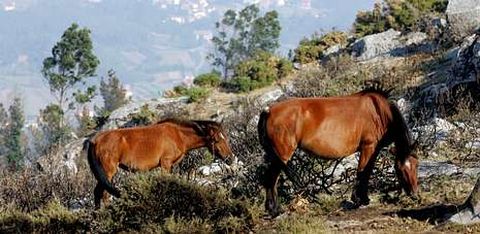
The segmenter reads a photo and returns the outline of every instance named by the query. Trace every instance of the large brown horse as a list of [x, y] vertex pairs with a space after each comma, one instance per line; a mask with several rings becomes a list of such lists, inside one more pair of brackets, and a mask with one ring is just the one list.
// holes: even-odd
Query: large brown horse
[[409, 131], [405, 121], [396, 105], [388, 101], [389, 91], [384, 91], [378, 87], [373, 87], [348, 96], [308, 98], [293, 98], [274, 104], [267, 108], [261, 113], [258, 125], [259, 138], [266, 153], [266, 160], [269, 164], [265, 177], [266, 200], [265, 208], [273, 217], [279, 214], [276, 189], [279, 173], [283, 170], [288, 173], [292, 168], [288, 167], [287, 163], [296, 149], [300, 148], [325, 159], [337, 159], [345, 157], [359, 151], [360, 155], [357, 171], [357, 178], [351, 201], [357, 206], [369, 204], [368, 191], [368, 181], [373, 170], [377, 155], [382, 148], [395, 142], [395, 167], [398, 179], [408, 195], [416, 196], [417, 190], [417, 157], [412, 151], [412, 147]]
[[111, 182], [118, 168], [134, 171], [144, 171], [159, 167], [170, 173], [172, 165], [178, 163], [189, 150], [206, 146], [213, 155], [218, 155], [224, 160], [231, 156], [232, 152], [226, 135], [220, 123], [212, 121], [188, 121], [173, 119], [166, 119], [150, 126], [118, 129], [101, 132], [85, 142], [85, 147], [88, 153], [88, 162], [93, 173], [98, 182], [94, 190], [95, 206], [99, 208], [101, 198], [107, 199], [108, 196], [105, 190], [116, 197], [120, 197], [120, 191], [113, 186]]

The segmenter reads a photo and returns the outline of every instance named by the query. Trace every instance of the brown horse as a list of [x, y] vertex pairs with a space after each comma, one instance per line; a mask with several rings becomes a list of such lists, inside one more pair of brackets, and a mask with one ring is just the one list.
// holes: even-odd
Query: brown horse
[[351, 198], [356, 207], [369, 204], [368, 191], [368, 181], [373, 170], [377, 155], [382, 148], [395, 142], [395, 167], [398, 179], [408, 195], [416, 196], [417, 190], [417, 156], [412, 153], [412, 146], [409, 131], [405, 121], [396, 105], [388, 101], [389, 91], [384, 91], [378, 87], [373, 87], [348, 96], [308, 98], [292, 98], [272, 105], [261, 113], [258, 125], [258, 130], [260, 141], [266, 153], [266, 161], [270, 163], [265, 176], [266, 201], [265, 206], [267, 211], [273, 216], [279, 215], [276, 186], [279, 174], [283, 169], [288, 175], [291, 169], [287, 164], [296, 149], [300, 148], [325, 159], [337, 159], [345, 157], [359, 150], [360, 156], [357, 171], [357, 178], [354, 190]]
[[231, 156], [232, 152], [224, 131], [220, 123], [212, 121], [186, 121], [174, 119], [167, 119], [149, 126], [119, 129], [100, 132], [91, 139], [85, 141], [85, 147], [88, 153], [88, 160], [91, 170], [98, 182], [94, 190], [95, 206], [99, 207], [101, 198], [107, 199], [108, 195], [105, 190], [116, 197], [120, 197], [120, 191], [111, 184], [112, 179], [116, 172], [118, 167], [128, 170], [135, 171], [143, 171], [155, 168], [160, 167], [170, 173], [172, 166], [180, 161], [189, 150], [206, 146], [213, 155], [218, 155], [225, 160]]

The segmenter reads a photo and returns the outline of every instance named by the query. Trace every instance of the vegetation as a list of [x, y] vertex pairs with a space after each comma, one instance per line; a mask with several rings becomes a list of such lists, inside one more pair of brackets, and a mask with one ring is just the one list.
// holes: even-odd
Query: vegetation
[[339, 31], [334, 31], [321, 35], [315, 35], [310, 39], [305, 39], [301, 40], [298, 47], [294, 51], [294, 56], [293, 61], [298, 63], [305, 64], [319, 61], [324, 55], [325, 50], [332, 46], [338, 45], [342, 46], [346, 45], [347, 41], [347, 37], [346, 33]]
[[239, 63], [235, 68], [234, 78], [230, 82], [226, 82], [226, 86], [233, 86], [234, 90], [237, 90], [241, 92], [248, 92], [258, 88], [264, 87], [270, 85], [276, 80], [281, 79], [292, 73], [293, 67], [292, 63], [285, 59], [279, 58], [267, 52], [259, 52], [251, 59]]
[[219, 86], [221, 82], [221, 73], [215, 70], [212, 71], [208, 73], [201, 74], [196, 77], [195, 78], [193, 82], [196, 85], [202, 87], [211, 87], [213, 88]]
[[210, 89], [200, 86], [194, 86], [188, 87], [184, 85], [174, 86], [174, 91], [176, 95], [187, 96], [188, 98], [188, 102], [197, 102], [201, 100], [206, 98], [210, 93]]
[[401, 31], [412, 31], [422, 19], [429, 15], [443, 13], [446, 9], [448, 1], [446, 0], [428, 0], [424, 1], [412, 0], [385, 0], [381, 3], [375, 3], [373, 11], [362, 11], [358, 13], [354, 25], [354, 30], [357, 37], [383, 32], [391, 28]]
[[278, 14], [275, 10], [267, 12], [262, 16], [259, 15], [260, 9], [255, 5], [249, 5], [238, 12], [231, 10], [227, 10], [224, 14], [222, 20], [216, 22], [215, 27], [218, 33], [211, 39], [214, 47], [214, 51], [207, 56], [212, 61], [212, 65], [219, 68], [223, 75], [224, 79], [230, 78], [233, 68], [242, 61], [250, 59], [259, 51], [274, 53], [279, 46], [279, 38], [281, 27], [278, 18]]
[[4, 137], [6, 150], [7, 160], [8, 165], [11, 169], [16, 170], [20, 169], [24, 163], [24, 147], [22, 141], [22, 129], [24, 126], [25, 116], [24, 118], [23, 106], [20, 97], [15, 97], [12, 104], [9, 108], [9, 123], [6, 129], [6, 136]]
[[[90, 31], [86, 28], [80, 29], [78, 25], [74, 23], [70, 27], [66, 29], [61, 38], [52, 49], [52, 55], [44, 59], [43, 63], [42, 72], [44, 79], [48, 84], [52, 95], [56, 98], [56, 103], [51, 104], [41, 111], [41, 115], [55, 117], [53, 118], [44, 118], [44, 120], [59, 121], [50, 123], [46, 122], [47, 129], [56, 132], [60, 132], [63, 134], [54, 134], [54, 137], [47, 137], [54, 142], [46, 142], [45, 145], [52, 145], [65, 143], [69, 139], [64, 139], [65, 134], [62, 133], [70, 130], [65, 115], [68, 110], [75, 109], [75, 105], [82, 105], [88, 102], [94, 97], [96, 88], [94, 85], [88, 87], [83, 91], [78, 88], [85, 84], [87, 79], [95, 75], [96, 69], [100, 62], [93, 52], [93, 45], [90, 36]], [[51, 132], [45, 132], [44, 135], [51, 135]], [[54, 111], [51, 113], [47, 112]]]

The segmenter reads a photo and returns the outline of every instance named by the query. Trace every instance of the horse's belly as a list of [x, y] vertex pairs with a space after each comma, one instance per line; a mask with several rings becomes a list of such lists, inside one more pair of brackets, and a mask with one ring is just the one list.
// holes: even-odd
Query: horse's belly
[[314, 139], [307, 141], [301, 143], [301, 148], [313, 153], [322, 158], [327, 159], [335, 159], [344, 157], [352, 154], [356, 152], [358, 148], [359, 143], [357, 140], [349, 139], [344, 139], [340, 137], [331, 136], [331, 137], [320, 138]]

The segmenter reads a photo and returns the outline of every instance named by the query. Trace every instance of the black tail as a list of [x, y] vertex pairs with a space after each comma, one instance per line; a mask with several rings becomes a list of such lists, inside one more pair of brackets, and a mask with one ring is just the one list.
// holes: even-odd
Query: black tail
[[264, 159], [266, 163], [274, 163], [278, 164], [295, 186], [299, 188], [303, 187], [300, 181], [298, 173], [295, 172], [294, 168], [291, 167], [290, 163], [284, 164], [286, 163], [282, 162], [276, 153], [272, 145], [270, 138], [267, 133], [267, 120], [270, 114], [268, 107], [261, 112], [257, 128], [259, 140], [262, 146], [266, 153]]
[[120, 191], [116, 188], [109, 182], [101, 165], [100, 166], [100, 162], [96, 159], [95, 154], [95, 144], [94, 144], [89, 140], [91, 139], [87, 139], [84, 143], [84, 150], [87, 150], [87, 155], [90, 168], [94, 176], [97, 180], [106, 190], [108, 192], [114, 196], [116, 197], [120, 197]]

